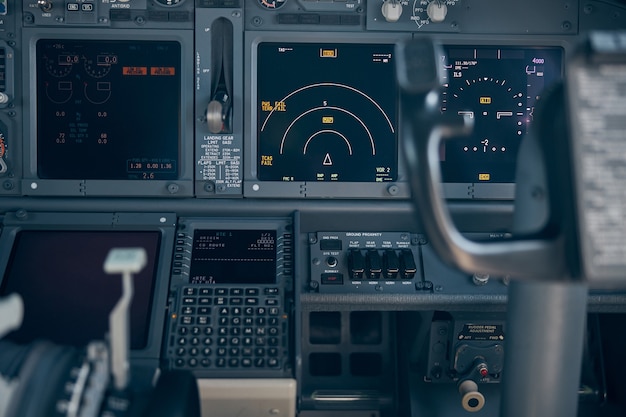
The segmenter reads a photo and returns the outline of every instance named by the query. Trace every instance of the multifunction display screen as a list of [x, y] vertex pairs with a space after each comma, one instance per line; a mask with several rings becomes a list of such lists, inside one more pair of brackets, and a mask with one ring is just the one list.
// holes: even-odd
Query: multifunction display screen
[[272, 284], [276, 282], [277, 266], [277, 234], [275, 230], [211, 230], [201, 229], [194, 232], [191, 266], [190, 271], [190, 284]]
[[40, 39], [36, 45], [37, 77], [37, 168], [39, 178], [46, 179], [165, 180], [178, 179], [180, 166], [181, 108], [181, 50], [179, 42], [168, 41], [58, 40]]
[[446, 46], [441, 63], [445, 67], [446, 79], [442, 96], [442, 111], [466, 116], [473, 120], [473, 131], [470, 135], [445, 141], [441, 151], [442, 174], [444, 182], [461, 183], [511, 183], [515, 181], [517, 151], [533, 120], [536, 105], [545, 89], [562, 78], [562, 49], [553, 47], [541, 48]]
[[306, 181], [383, 182], [397, 180], [397, 84], [395, 80], [394, 44], [306, 43], [285, 43], [263, 42], [257, 47], [257, 91], [258, 179], [264, 181]]
[[141, 247], [146, 250], [148, 262], [145, 268], [132, 276], [134, 290], [130, 310], [130, 343], [132, 349], [141, 349], [146, 346], [150, 321], [150, 314], [158, 260], [160, 233], [156, 231], [59, 231], [22, 230], [16, 237], [7, 269], [0, 290], [0, 295], [19, 293], [24, 301], [24, 319], [20, 328], [6, 337], [20, 343], [28, 343], [40, 338], [63, 344], [82, 346], [94, 340], [103, 340], [109, 331], [109, 314], [122, 295], [122, 275], [107, 275], [102, 268], [110, 249], [122, 247]]

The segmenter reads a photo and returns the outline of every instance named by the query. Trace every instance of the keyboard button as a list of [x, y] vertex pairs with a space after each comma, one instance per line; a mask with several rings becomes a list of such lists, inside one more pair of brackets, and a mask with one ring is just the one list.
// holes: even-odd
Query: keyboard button
[[199, 293], [200, 296], [208, 296], [213, 295], [213, 289], [211, 288], [200, 288]]
[[173, 366], [183, 368], [194, 368], [201, 367], [207, 370], [222, 368], [222, 370], [247, 368], [253, 374], [255, 369], [263, 371], [282, 367], [282, 358], [286, 337], [283, 333], [286, 328], [285, 318], [281, 309], [280, 288], [221, 288], [196, 286], [183, 288], [180, 300], [180, 310], [176, 335], [172, 340], [171, 351]]

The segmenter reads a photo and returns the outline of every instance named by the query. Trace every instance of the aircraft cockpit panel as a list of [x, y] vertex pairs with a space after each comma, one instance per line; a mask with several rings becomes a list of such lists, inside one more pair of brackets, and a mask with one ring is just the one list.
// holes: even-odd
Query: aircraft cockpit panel
[[[536, 206], [517, 207], [519, 150], [551, 122], [551, 133], [562, 133], [558, 111], [539, 124], [540, 114], [571, 76], [573, 58], [593, 31], [612, 31], [614, 45], [625, 45], [626, 3], [622, 0], [479, 1], [475, 0], [46, 0], [0, 1], [0, 300], [11, 308], [11, 328], [0, 342], [8, 353], [16, 344], [48, 361], [39, 338], [74, 351], [64, 364], [87, 358], [84, 375], [114, 387], [128, 371], [133, 376], [128, 387], [140, 404], [176, 396], [150, 394], [163, 388], [154, 381], [181, 378], [179, 396], [201, 405], [201, 416], [336, 416], [497, 415], [502, 401], [510, 328], [507, 316], [514, 274], [461, 270], [442, 259], [415, 202], [429, 196], [415, 195], [405, 143], [414, 133], [397, 74], [401, 59], [397, 45], [428, 38], [440, 46], [436, 72], [443, 78], [428, 102], [435, 103], [433, 118], [423, 120], [423, 131], [440, 118], [459, 128], [433, 154], [441, 176], [440, 189], [451, 218], [461, 237], [477, 244], [508, 243], [519, 237], [514, 225], [517, 215], [543, 223], [547, 190], [535, 189]], [[579, 415], [624, 416], [622, 351], [626, 348], [626, 292], [615, 285], [592, 284], [588, 294], [581, 378], [575, 398]], [[32, 377], [4, 369], [0, 349], [0, 417], [15, 417], [30, 406], [20, 386]], [[621, 232], [621, 205], [595, 201], [599, 188], [583, 195], [604, 222], [587, 219], [590, 254], [599, 238]], [[110, 250], [123, 248], [112, 270], [135, 277], [126, 339], [125, 321], [108, 316], [129, 288], [104, 269]], [[595, 92], [588, 86], [568, 93], [592, 96], [561, 110], [575, 112], [578, 105], [605, 100], [595, 120], [579, 120], [582, 129], [607, 120], [622, 90]], [[55, 391], [45, 399], [61, 416], [88, 406]], [[120, 390], [106, 391], [75, 383], [102, 399], [120, 400]], [[19, 320], [12, 293], [22, 296], [26, 314]], [[598, 163], [580, 150], [578, 163]], [[525, 171], [541, 174], [539, 159]], [[621, 150], [618, 128], [610, 147]], [[127, 352], [128, 364], [120, 365], [118, 353]], [[57, 384], [67, 386], [60, 370]], [[579, 207], [563, 207], [564, 216]]]

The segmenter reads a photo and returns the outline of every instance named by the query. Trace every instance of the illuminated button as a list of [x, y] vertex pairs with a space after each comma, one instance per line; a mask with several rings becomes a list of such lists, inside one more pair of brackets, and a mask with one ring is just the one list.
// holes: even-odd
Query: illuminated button
[[343, 284], [343, 274], [339, 273], [325, 273], [321, 275], [321, 283], [325, 285], [339, 285]]
[[358, 280], [362, 279], [365, 269], [365, 261], [363, 256], [360, 250], [356, 249], [351, 249], [348, 254], [348, 265], [350, 273], [350, 278], [354, 280]]
[[371, 279], [380, 279], [382, 271], [382, 261], [379, 252], [376, 250], [369, 250], [366, 255], [366, 261], [368, 274]]
[[77, 3], [68, 3], [67, 6], [67, 10], [71, 12], [72, 11], [78, 11], [79, 9], [79, 4]]
[[82, 11], [85, 12], [92, 12], [94, 9], [94, 4], [92, 3], [83, 3], [81, 6]]
[[386, 278], [396, 278], [399, 271], [399, 259], [395, 251], [396, 250], [385, 250], [383, 254], [383, 263], [385, 275]]

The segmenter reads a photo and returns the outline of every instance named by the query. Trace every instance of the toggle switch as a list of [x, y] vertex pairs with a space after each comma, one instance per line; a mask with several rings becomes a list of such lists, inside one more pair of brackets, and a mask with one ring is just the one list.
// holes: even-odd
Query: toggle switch
[[384, 269], [385, 277], [392, 279], [397, 277], [400, 268], [399, 259], [395, 250], [388, 249], [383, 252], [383, 265]]
[[368, 275], [371, 280], [376, 280], [381, 278], [382, 268], [382, 261], [380, 255], [378, 251], [374, 249], [369, 249], [366, 254], [366, 262]]
[[365, 268], [365, 261], [363, 255], [359, 249], [350, 249], [348, 253], [348, 266], [350, 274], [350, 278], [353, 280], [359, 280], [363, 279]]
[[414, 278], [417, 271], [417, 269], [413, 254], [409, 249], [403, 249], [400, 254], [400, 271], [403, 279], [410, 279]]

